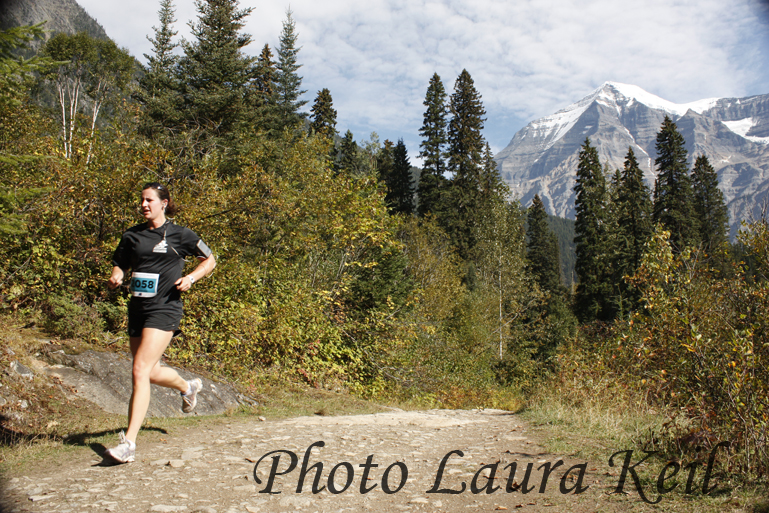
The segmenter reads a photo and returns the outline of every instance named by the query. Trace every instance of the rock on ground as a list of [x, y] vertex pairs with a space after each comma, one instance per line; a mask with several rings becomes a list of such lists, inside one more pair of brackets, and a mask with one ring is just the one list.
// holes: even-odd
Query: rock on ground
[[[74, 391], [75, 395], [92, 402], [109, 413], [126, 414], [132, 389], [131, 371], [132, 361], [129, 354], [87, 351], [77, 355], [67, 355], [60, 351], [51, 354], [52, 366], [38, 361], [42, 371], [48, 375], [57, 378]], [[241, 395], [231, 385], [214, 382], [202, 376], [177, 368], [177, 372], [186, 380], [201, 378], [203, 385], [194, 415], [207, 415], [220, 414], [236, 408], [243, 402], [253, 402]], [[178, 391], [152, 385], [152, 398], [147, 416], [154, 417], [182, 416], [180, 397]]]

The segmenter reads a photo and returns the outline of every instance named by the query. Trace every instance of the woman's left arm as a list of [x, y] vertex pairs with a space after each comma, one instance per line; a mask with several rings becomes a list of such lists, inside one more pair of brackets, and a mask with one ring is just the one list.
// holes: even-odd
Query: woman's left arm
[[193, 283], [209, 275], [214, 270], [216, 263], [214, 256], [211, 254], [206, 258], [201, 260], [194, 270], [189, 274], [179, 279], [175, 284], [178, 290], [182, 292], [189, 290]]

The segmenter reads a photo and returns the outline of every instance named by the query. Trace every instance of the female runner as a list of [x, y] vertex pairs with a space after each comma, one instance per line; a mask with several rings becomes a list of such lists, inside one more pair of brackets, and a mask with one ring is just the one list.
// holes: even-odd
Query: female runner
[[[134, 462], [135, 456], [135, 440], [146, 414], [150, 399], [150, 383], [179, 390], [182, 396], [182, 410], [186, 413], [191, 412], [196, 404], [196, 396], [202, 386], [200, 378], [189, 381], [182, 379], [174, 369], [158, 364], [173, 335], [178, 334], [182, 311], [181, 293], [187, 291], [195, 282], [211, 273], [215, 266], [215, 259], [210, 250], [194, 232], [175, 224], [165, 216], [173, 216], [176, 209], [165, 186], [158, 183], [150, 183], [144, 186], [141, 195], [141, 212], [147, 222], [131, 228], [124, 233], [113, 257], [113, 268], [107, 287], [114, 289], [120, 286], [128, 269], [132, 269], [130, 287], [132, 296], [128, 308], [128, 329], [133, 360], [132, 377], [133, 389], [129, 407], [127, 432], [121, 432], [118, 446], [108, 450], [105, 454], [120, 463]], [[201, 261], [189, 275], [181, 276], [186, 256], [195, 256]]]

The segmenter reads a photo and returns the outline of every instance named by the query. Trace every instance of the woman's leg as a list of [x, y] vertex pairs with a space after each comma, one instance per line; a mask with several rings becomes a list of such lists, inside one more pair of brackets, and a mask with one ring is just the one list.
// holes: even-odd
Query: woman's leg
[[174, 388], [182, 392], [186, 392], [188, 386], [186, 381], [180, 377], [176, 371], [170, 368], [160, 366], [159, 361], [172, 338], [173, 332], [160, 330], [153, 328], [143, 328], [141, 337], [130, 337], [130, 344], [133, 357], [133, 369], [132, 374], [133, 390], [129, 406], [128, 427], [125, 438], [134, 443], [146, 415], [150, 399], [150, 383], [170, 388]]

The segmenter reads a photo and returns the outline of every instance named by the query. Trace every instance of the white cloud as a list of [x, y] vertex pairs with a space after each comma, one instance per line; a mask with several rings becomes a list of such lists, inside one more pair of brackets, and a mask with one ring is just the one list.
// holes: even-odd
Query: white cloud
[[[635, 84], [670, 101], [682, 103], [713, 96], [739, 96], [768, 93], [767, 22], [758, 0], [703, 0], [618, 2], [614, 0], [474, 0], [370, 0], [364, 3], [350, 0], [291, 0], [302, 50], [298, 53], [309, 106], [318, 90], [328, 86], [333, 96], [340, 130], [352, 129], [359, 141], [375, 129], [383, 139], [404, 137], [413, 160], [418, 151], [424, 94], [433, 71], [439, 73], [450, 95], [456, 77], [464, 67], [470, 72], [484, 101], [489, 120], [486, 135], [495, 151], [500, 150], [524, 123], [574, 103], [607, 80]], [[150, 50], [145, 37], [157, 23], [158, 1], [79, 0], [82, 5], [103, 24], [110, 35], [138, 57]], [[243, 1], [240, 6], [255, 8], [245, 27], [255, 41], [248, 50], [256, 56], [265, 42], [276, 47], [288, 4]], [[192, 0], [176, 1], [179, 35], [188, 34], [186, 23], [196, 15]]]

